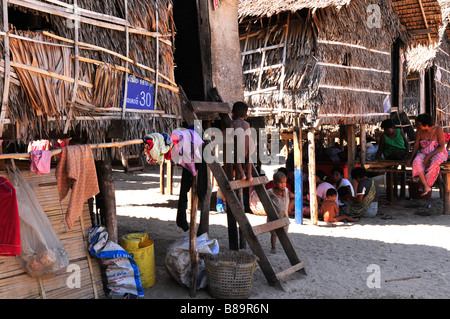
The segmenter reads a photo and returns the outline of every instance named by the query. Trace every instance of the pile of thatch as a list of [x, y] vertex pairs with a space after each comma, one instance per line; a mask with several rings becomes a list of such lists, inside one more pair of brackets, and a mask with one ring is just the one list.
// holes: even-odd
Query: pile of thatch
[[[62, 132], [67, 127], [87, 137], [87, 143], [97, 143], [104, 142], [111, 119], [122, 119], [122, 85], [125, 74], [143, 78], [158, 85], [155, 110], [162, 110], [167, 116], [161, 116], [157, 114], [133, 113], [131, 109], [124, 115], [123, 139], [133, 139], [141, 137], [150, 130], [167, 131], [173, 127], [176, 116], [180, 114], [177, 88], [173, 76], [173, 44], [174, 26], [172, 12], [172, 0], [133, 1], [115, 0], [94, 1], [84, 0], [77, 0], [78, 7], [99, 16], [100, 25], [88, 23], [80, 23], [79, 32], [79, 70], [77, 91], [73, 95], [74, 83], [68, 79], [75, 77], [75, 34], [72, 21], [66, 16], [45, 9], [45, 5], [59, 12], [70, 12], [71, 0], [64, 0], [56, 2], [39, 1], [42, 7], [29, 8], [32, 3], [17, 0], [13, 2], [16, 9], [44, 17], [50, 24], [52, 29], [37, 32], [10, 30], [15, 36], [10, 37], [11, 56], [13, 77], [10, 88], [9, 111], [8, 117], [16, 127], [17, 140], [27, 142], [32, 139], [45, 138], [48, 131]], [[14, 67], [14, 63], [48, 71], [51, 75], [35, 72], [25, 67]], [[125, 25], [126, 19], [129, 23], [129, 46], [127, 51]], [[101, 27], [101, 23], [117, 25], [119, 30], [108, 27]], [[32, 38], [39, 41], [29, 41], [20, 37]], [[157, 44], [156, 32], [161, 35]], [[4, 56], [3, 47], [0, 54]]]
[[[385, 118], [382, 103], [391, 90], [391, 47], [396, 38], [401, 38], [405, 44], [409, 39], [405, 29], [401, 24], [390, 1], [359, 0], [355, 1], [319, 1], [315, 2], [299, 1], [255, 1], [245, 0], [240, 2], [240, 29], [241, 49], [244, 53], [243, 63], [244, 83], [247, 99], [252, 108], [277, 114], [283, 114], [283, 120], [288, 125], [292, 123], [292, 118], [297, 117], [299, 112], [311, 112], [320, 118], [323, 124], [376, 123]], [[372, 29], [367, 22], [368, 16], [367, 7], [374, 4], [379, 5], [381, 16], [381, 28]], [[258, 69], [262, 64], [265, 68], [263, 73], [250, 71]], [[276, 50], [264, 50], [264, 48], [279, 45]], [[292, 13], [298, 8], [309, 8]], [[284, 64], [284, 67], [270, 67]], [[244, 54], [249, 51], [254, 54]], [[273, 15], [283, 11], [287, 12]]]

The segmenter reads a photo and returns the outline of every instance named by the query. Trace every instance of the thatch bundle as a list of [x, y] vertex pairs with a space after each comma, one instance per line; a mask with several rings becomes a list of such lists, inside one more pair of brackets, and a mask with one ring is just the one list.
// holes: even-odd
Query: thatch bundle
[[[272, 112], [283, 115], [283, 120], [288, 126], [299, 112], [308, 112], [320, 118], [323, 124], [377, 123], [384, 118], [383, 102], [391, 90], [391, 47], [398, 37], [406, 44], [410, 40], [399, 20], [390, 1], [357, 0], [353, 1], [259, 1], [241, 0], [239, 10], [241, 18], [240, 29], [241, 49], [243, 53], [244, 85], [248, 101], [253, 110]], [[367, 7], [376, 4], [380, 10], [380, 27], [372, 28], [368, 22]], [[308, 8], [293, 13], [297, 8]]]
[[[12, 30], [10, 40], [12, 68], [13, 75], [10, 90], [8, 118], [16, 125], [17, 140], [27, 142], [32, 139], [45, 138], [48, 131], [62, 132], [66, 126], [87, 137], [87, 143], [100, 143], [105, 141], [105, 136], [112, 118], [124, 118], [123, 139], [136, 139], [153, 130], [166, 131], [173, 127], [176, 116], [180, 114], [179, 110], [178, 89], [173, 77], [173, 46], [174, 26], [172, 14], [172, 0], [133, 1], [115, 0], [94, 1], [78, 0], [77, 4], [79, 8], [92, 17], [91, 22], [80, 23], [78, 33], [78, 42], [75, 42], [75, 30], [73, 21], [66, 13], [71, 11], [73, 0], [64, 0], [50, 3], [43, 1], [38, 7], [32, 7], [33, 3], [16, 0], [14, 4], [15, 9], [25, 12], [30, 12], [47, 20], [51, 29], [37, 32]], [[168, 116], [146, 113], [135, 113], [130, 109], [122, 116], [122, 93], [124, 77], [127, 75], [141, 77], [155, 85], [155, 110], [162, 110]], [[77, 43], [79, 52], [79, 69], [74, 68]], [[78, 80], [75, 94], [73, 93], [75, 76]], [[125, 29], [127, 24], [129, 29], [128, 44]], [[41, 72], [36, 72], [31, 68], [38, 68]], [[20, 37], [37, 40], [33, 42]], [[124, 3], [128, 3], [127, 11]], [[5, 56], [2, 49], [0, 55]]]

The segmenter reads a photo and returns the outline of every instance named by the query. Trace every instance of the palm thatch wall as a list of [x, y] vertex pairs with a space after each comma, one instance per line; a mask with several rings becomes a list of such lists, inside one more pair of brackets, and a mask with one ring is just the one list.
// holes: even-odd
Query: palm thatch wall
[[441, 126], [447, 131], [450, 131], [450, 38], [448, 35], [450, 28], [449, 26], [443, 34], [442, 42], [437, 51], [436, 54], [434, 70], [435, 77], [436, 99], [436, 123]]
[[[431, 112], [434, 116], [437, 124], [443, 127], [446, 131], [450, 131], [450, 46], [450, 25], [449, 21], [450, 15], [450, 2], [443, 0], [426, 1], [423, 5], [423, 15], [414, 19], [413, 11], [417, 13], [413, 6], [410, 10], [409, 17], [411, 21], [408, 26], [408, 30], [413, 32], [419, 28], [428, 26], [428, 32], [423, 34], [414, 34], [415, 40], [408, 49], [406, 53], [407, 64], [408, 82], [404, 100], [408, 115], [417, 115], [420, 111], [420, 78], [424, 76], [430, 76], [429, 85], [427, 89], [432, 98], [430, 102], [431, 106]], [[405, 13], [400, 10], [399, 13], [402, 20], [406, 20]], [[400, 5], [397, 1], [396, 7]], [[422, 105], [422, 110], [426, 107]]]
[[[258, 1], [240, 0], [240, 34], [243, 63], [245, 95], [255, 114], [278, 115], [287, 127], [292, 123], [292, 119], [300, 113], [309, 112], [320, 119], [320, 124], [333, 124], [376, 123], [385, 118], [382, 101], [391, 93], [391, 49], [394, 41], [399, 38], [406, 44], [409, 39], [407, 33], [400, 23], [391, 2], [382, 0], [326, 1], [279, 1], [276, 5], [267, 1]], [[379, 7], [381, 25], [374, 27], [368, 21], [371, 15], [366, 10], [371, 4]]]
[[[78, 16], [82, 19], [77, 30], [73, 19], [73, 0], [47, 1], [33, 1], [7, 0], [10, 11], [31, 13], [47, 22], [44, 30], [25, 31], [16, 29], [14, 25], [9, 25], [9, 45], [11, 52], [11, 82], [9, 88], [8, 106], [5, 124], [14, 125], [17, 141], [27, 142], [33, 139], [46, 138], [49, 131], [63, 132], [68, 129], [86, 136], [88, 143], [100, 143], [105, 141], [107, 131], [113, 119], [123, 119], [123, 140], [139, 138], [149, 131], [166, 131], [175, 127], [176, 119], [180, 114], [179, 108], [178, 89], [173, 77], [173, 38], [175, 30], [172, 13], [172, 0], [106, 0], [100, 1], [76, 0]], [[122, 98], [123, 80], [128, 75], [142, 78], [154, 84], [156, 112], [138, 113], [130, 109], [122, 112]], [[0, 51], [0, 56], [4, 62], [4, 33]], [[2, 80], [0, 91], [4, 92]], [[0, 20], [4, 22], [2, 10]], [[2, 67], [2, 77], [6, 73]]]

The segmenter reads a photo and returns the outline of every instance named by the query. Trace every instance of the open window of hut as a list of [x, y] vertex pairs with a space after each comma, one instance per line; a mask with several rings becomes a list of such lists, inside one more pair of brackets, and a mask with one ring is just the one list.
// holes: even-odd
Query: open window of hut
[[46, 30], [51, 29], [51, 25], [46, 17], [39, 13], [35, 11], [29, 10], [28, 11], [20, 10], [16, 7], [8, 7], [9, 24], [14, 26], [15, 29], [27, 31], [28, 30], [32, 31], [41, 30]]

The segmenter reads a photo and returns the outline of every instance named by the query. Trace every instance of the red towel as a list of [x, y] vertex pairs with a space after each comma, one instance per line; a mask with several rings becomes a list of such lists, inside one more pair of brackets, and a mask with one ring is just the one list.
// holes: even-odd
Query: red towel
[[0, 256], [13, 256], [22, 254], [21, 253], [20, 222], [15, 189], [7, 179], [0, 177]]

